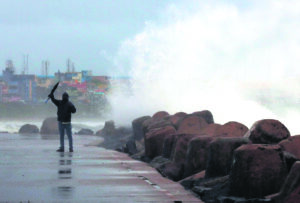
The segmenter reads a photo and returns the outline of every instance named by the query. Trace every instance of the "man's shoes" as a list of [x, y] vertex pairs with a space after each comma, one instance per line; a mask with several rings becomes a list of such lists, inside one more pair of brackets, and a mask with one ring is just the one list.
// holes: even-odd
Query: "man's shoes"
[[57, 152], [64, 152], [64, 149], [60, 148], [57, 150], [55, 151]]
[[69, 152], [73, 152], [73, 149], [69, 149]]

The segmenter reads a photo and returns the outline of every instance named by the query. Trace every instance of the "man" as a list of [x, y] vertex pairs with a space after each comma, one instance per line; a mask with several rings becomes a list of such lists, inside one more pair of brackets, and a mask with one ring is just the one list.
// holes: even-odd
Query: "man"
[[75, 113], [76, 109], [74, 105], [69, 101], [69, 96], [65, 91], [62, 96], [62, 100], [59, 100], [55, 99], [53, 94], [48, 95], [48, 97], [52, 99], [50, 100], [56, 105], [58, 109], [57, 113], [58, 119], [57, 117], [60, 137], [60, 148], [56, 151], [59, 152], [64, 152], [64, 138], [65, 130], [68, 137], [69, 145], [69, 151], [73, 153], [73, 143], [72, 134], [71, 117], [71, 113]]

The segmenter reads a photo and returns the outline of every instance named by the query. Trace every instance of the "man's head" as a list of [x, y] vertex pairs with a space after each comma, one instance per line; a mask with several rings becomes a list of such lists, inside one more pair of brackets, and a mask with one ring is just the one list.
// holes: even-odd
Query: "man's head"
[[62, 100], [64, 101], [68, 101], [69, 100], [69, 96], [67, 92], [64, 92], [62, 96]]

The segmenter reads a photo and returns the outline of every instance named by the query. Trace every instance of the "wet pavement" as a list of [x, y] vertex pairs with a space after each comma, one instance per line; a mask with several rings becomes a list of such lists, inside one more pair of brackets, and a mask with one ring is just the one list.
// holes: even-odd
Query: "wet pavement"
[[158, 202], [201, 202], [188, 191], [184, 190], [182, 186], [162, 177], [156, 170], [150, 167], [145, 163], [133, 160], [125, 154], [92, 146], [85, 146], [89, 143], [100, 139], [95, 136], [73, 136], [74, 140], [74, 153], [66, 152], [62, 153], [54, 152], [58, 147], [58, 137], [35, 135], [0, 134], [0, 202], [7, 201], [22, 202], [34, 202], [38, 201], [51, 202]]

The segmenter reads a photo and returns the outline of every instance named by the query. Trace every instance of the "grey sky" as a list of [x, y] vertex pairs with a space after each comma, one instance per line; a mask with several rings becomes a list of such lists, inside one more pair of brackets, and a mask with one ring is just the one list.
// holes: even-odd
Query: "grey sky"
[[50, 60], [50, 73], [52, 74], [59, 69], [63, 72], [66, 68], [66, 59], [69, 58], [75, 63], [76, 70], [80, 70], [84, 69], [91, 70], [96, 74], [107, 74], [108, 70], [112, 68], [111, 62], [106, 59], [103, 55], [103, 51], [108, 55], [113, 55], [118, 48], [121, 41], [131, 37], [143, 29], [145, 22], [154, 20], [158, 18], [160, 12], [172, 1], [148, 0], [42, 0], [1, 0], [0, 15], [0, 71], [4, 68], [6, 59], [12, 59], [19, 74], [22, 69], [23, 54], [29, 54], [29, 73], [41, 74], [41, 60]]

